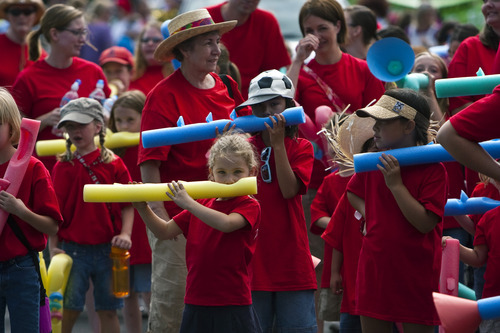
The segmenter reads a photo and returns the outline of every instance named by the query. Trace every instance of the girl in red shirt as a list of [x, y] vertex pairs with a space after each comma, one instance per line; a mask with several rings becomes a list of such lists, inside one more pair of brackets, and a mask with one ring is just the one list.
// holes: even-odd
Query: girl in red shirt
[[[355, 174], [347, 186], [347, 196], [353, 207], [365, 217], [364, 237], [359, 259], [356, 287], [356, 311], [361, 317], [362, 330], [368, 332], [392, 332], [393, 322], [402, 322], [405, 331], [418, 332], [434, 332], [434, 326], [440, 323], [433, 303], [432, 292], [438, 292], [441, 258], [442, 219], [447, 194], [446, 183], [446, 172], [442, 164], [430, 164], [400, 168], [398, 161], [390, 153], [381, 155], [377, 171]], [[386, 92], [375, 105], [356, 111], [357, 116], [374, 118], [377, 122], [373, 125], [375, 146], [381, 151], [427, 144], [430, 140], [429, 132], [430, 108], [424, 97], [410, 89], [393, 89]]]
[[[253, 197], [247, 196], [193, 200], [184, 189], [182, 183], [174, 182], [167, 184], [172, 193], [166, 193], [183, 211], [167, 221], [155, 214], [145, 202], [134, 204], [149, 229], [159, 239], [173, 239], [183, 234], [186, 238], [186, 262], [188, 271], [186, 283], [185, 305], [180, 333], [208, 333], [229, 332], [258, 333], [262, 332], [252, 304], [250, 281], [250, 264], [255, 248], [260, 218], [260, 205]], [[217, 140], [209, 151], [209, 179], [221, 184], [233, 184], [242, 178], [255, 175], [257, 171], [257, 162], [253, 146], [247, 141], [245, 136], [237, 134], [226, 134]]]
[[[40, 285], [38, 275], [32, 255], [16, 236], [7, 222], [0, 233], [0, 278], [2, 282], [0, 290], [0, 327], [4, 328], [5, 309], [8, 307], [12, 332], [39, 332]], [[4, 210], [19, 227], [34, 251], [42, 251], [47, 243], [46, 235], [55, 235], [62, 220], [53, 186], [48, 172], [41, 162], [32, 156], [25, 172], [21, 177], [21, 183], [16, 197], [4, 190], [0, 191], [0, 210]], [[0, 178], [4, 177], [11, 160], [16, 152], [14, 145], [18, 143], [20, 136], [21, 117], [13, 98], [4, 88], [0, 88]]]
[[[94, 287], [95, 308], [99, 316], [102, 332], [119, 332], [120, 328], [116, 310], [122, 307], [122, 300], [113, 296], [111, 289], [111, 260], [109, 256], [112, 246], [130, 250], [133, 219], [133, 207], [129, 204], [91, 203], [83, 201], [83, 189], [86, 184], [130, 183], [130, 176], [122, 160], [104, 146], [105, 133], [102, 107], [98, 101], [90, 98], [79, 98], [68, 103], [61, 110], [61, 119], [58, 124], [58, 128], [64, 128], [68, 135], [67, 149], [55, 166], [52, 174], [54, 185], [64, 220], [56, 237], [52, 237], [50, 242], [51, 254], [64, 252], [72, 257], [73, 263], [65, 291], [62, 325], [63, 331], [70, 331], [84, 307], [86, 293], [91, 279]], [[94, 140], [95, 135], [99, 135], [101, 149], [98, 148]], [[73, 143], [77, 150], [73, 153], [70, 148]]]

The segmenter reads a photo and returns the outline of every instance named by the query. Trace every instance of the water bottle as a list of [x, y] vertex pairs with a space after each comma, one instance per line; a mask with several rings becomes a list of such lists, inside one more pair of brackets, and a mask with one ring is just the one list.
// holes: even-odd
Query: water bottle
[[103, 90], [104, 85], [104, 81], [101, 79], [99, 80], [98, 80], [96, 84], [96, 88], [94, 90], [89, 96], [89, 98], [92, 98], [96, 100], [101, 103], [101, 106], [103, 104], [106, 98], [106, 96]]
[[[70, 90], [67, 92], [65, 94], [61, 99], [59, 107], [63, 107], [65, 105], [70, 101], [78, 98], [78, 92], [77, 92], [81, 83], [81, 79], [77, 79], [72, 85]], [[57, 136], [62, 137], [64, 132], [62, 132], [64, 131], [57, 128], [57, 125], [54, 125], [52, 129], [52, 134], [56, 135]]]
[[110, 257], [112, 260], [112, 292], [115, 297], [119, 298], [123, 298], [128, 296], [130, 291], [129, 282], [129, 264], [130, 254], [127, 249], [123, 249], [113, 246], [110, 253]]
[[111, 111], [112, 108], [115, 101], [117, 100], [118, 96], [114, 95], [109, 98], [106, 99], [103, 104], [103, 113], [105, 118], [109, 119]]

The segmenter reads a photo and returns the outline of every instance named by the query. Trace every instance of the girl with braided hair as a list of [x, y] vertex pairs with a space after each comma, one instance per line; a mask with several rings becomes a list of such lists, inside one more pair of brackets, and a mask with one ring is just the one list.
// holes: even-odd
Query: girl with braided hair
[[[51, 238], [50, 243], [51, 254], [65, 252], [73, 258], [73, 264], [65, 292], [62, 331], [70, 332], [84, 305], [86, 292], [89, 287], [89, 279], [93, 281], [95, 305], [103, 332], [119, 332], [120, 328], [116, 310], [123, 306], [123, 301], [111, 294], [111, 263], [109, 255], [112, 246], [130, 250], [133, 219], [133, 207], [129, 204], [107, 203], [88, 203], [83, 201], [83, 188], [85, 184], [127, 183], [131, 180], [128, 170], [121, 159], [104, 146], [105, 132], [101, 103], [89, 98], [79, 98], [68, 103], [61, 110], [61, 120], [57, 123], [57, 128], [64, 128], [68, 135], [66, 152], [59, 156], [59, 160], [54, 167], [52, 175], [54, 186], [64, 220], [57, 235]], [[99, 135], [100, 148], [95, 144], [94, 135]], [[71, 152], [71, 145], [76, 147], [75, 151]]]

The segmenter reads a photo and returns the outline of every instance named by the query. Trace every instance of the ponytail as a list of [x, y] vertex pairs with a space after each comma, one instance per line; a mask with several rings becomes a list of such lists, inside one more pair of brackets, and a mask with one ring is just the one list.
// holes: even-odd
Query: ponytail
[[42, 32], [41, 27], [36, 30], [31, 32], [28, 37], [28, 38], [29, 60], [34, 61], [38, 60], [40, 56], [41, 51], [40, 48], [41, 48], [39, 39]]

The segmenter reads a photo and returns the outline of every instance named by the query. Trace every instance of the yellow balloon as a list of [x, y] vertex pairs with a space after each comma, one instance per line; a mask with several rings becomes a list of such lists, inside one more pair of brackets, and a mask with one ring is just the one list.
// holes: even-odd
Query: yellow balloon
[[[172, 201], [166, 194], [167, 191], [171, 193], [166, 183], [161, 183], [153, 184], [149, 183], [147, 184], [126, 185], [124, 184], [88, 184], [84, 186], [84, 202], [132, 202], [155, 201]], [[181, 182], [189, 195], [194, 199], [231, 197], [256, 194], [257, 192], [257, 184], [256, 177], [246, 177], [233, 184], [228, 185], [209, 181]]]

